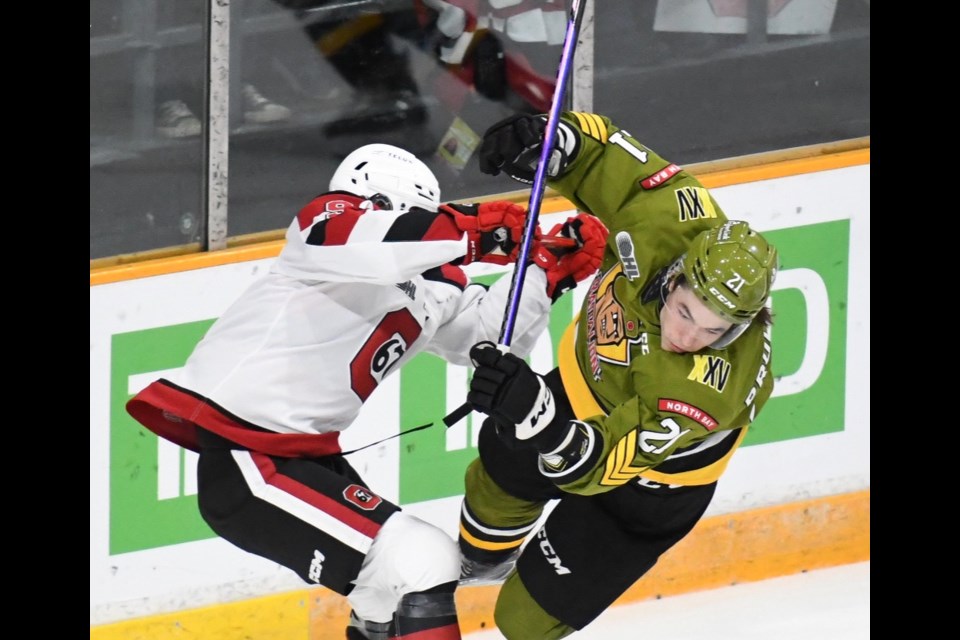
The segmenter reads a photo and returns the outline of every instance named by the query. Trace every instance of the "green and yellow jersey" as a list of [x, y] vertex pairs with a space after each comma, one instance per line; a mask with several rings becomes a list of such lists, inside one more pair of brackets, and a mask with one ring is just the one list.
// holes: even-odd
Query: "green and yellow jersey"
[[769, 398], [773, 387], [769, 329], [757, 321], [728, 347], [681, 354], [661, 350], [659, 316], [661, 301], [658, 275], [684, 252], [698, 233], [728, 221], [719, 204], [694, 176], [659, 156], [602, 115], [566, 111], [562, 117], [566, 135], [572, 131], [576, 140], [566, 145], [571, 158], [562, 175], [548, 183], [580, 209], [601, 218], [610, 231], [601, 271], [591, 284], [579, 314], [559, 345], [558, 358], [564, 389], [585, 436], [583, 464], [552, 467], [547, 455], [540, 469], [565, 491], [582, 494], [602, 493], [641, 477], [641, 482], [683, 485], [707, 484], [718, 479], [749, 425]]

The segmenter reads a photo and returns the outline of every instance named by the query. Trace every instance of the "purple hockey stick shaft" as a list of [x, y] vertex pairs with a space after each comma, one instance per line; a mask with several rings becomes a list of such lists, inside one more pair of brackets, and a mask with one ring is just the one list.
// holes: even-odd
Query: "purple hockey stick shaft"
[[534, 231], [538, 224], [539, 213], [546, 185], [546, 174], [550, 158], [556, 139], [560, 114], [563, 106], [566, 86], [580, 27], [582, 13], [581, 8], [585, 0], [573, 0], [558, 69], [557, 80], [546, 125], [540, 158], [536, 170], [529, 200], [527, 217], [520, 250], [517, 258], [507, 302], [507, 306], [499, 338], [499, 344], [506, 347], [510, 346], [527, 267], [527, 259], [530, 253]]
[[[586, 0], [573, 0], [558, 69], [557, 80], [545, 129], [543, 146], [535, 174], [528, 206], [528, 211], [520, 248], [514, 271], [499, 339], [500, 350], [508, 349], [511, 341], [526, 272], [526, 263], [531, 250], [532, 239], [538, 223], [539, 212], [546, 184], [545, 179], [550, 157], [556, 138], [560, 114], [563, 104], [566, 86], [582, 19], [581, 7]], [[448, 428], [468, 415], [472, 409], [472, 405], [468, 401], [443, 418], [444, 423]]]

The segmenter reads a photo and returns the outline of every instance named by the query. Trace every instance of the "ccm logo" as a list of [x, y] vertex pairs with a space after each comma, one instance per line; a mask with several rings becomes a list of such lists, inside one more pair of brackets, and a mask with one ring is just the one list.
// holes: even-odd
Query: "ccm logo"
[[535, 536], [539, 539], [539, 547], [547, 561], [552, 567], [557, 575], [565, 575], [570, 574], [573, 572], [563, 565], [559, 556], [547, 538], [545, 527], [542, 527]]

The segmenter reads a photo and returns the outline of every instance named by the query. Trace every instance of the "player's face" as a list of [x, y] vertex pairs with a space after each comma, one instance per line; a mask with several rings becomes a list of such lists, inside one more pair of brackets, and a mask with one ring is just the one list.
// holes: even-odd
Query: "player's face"
[[698, 351], [710, 345], [723, 335], [732, 325], [710, 310], [688, 287], [675, 287], [668, 295], [660, 313], [661, 331], [661, 346], [663, 350], [678, 353], [689, 353]]

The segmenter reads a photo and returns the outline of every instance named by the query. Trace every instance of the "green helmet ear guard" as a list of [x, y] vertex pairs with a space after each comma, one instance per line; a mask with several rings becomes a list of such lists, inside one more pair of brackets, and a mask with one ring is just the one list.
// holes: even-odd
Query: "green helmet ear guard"
[[767, 302], [778, 268], [778, 254], [776, 249], [744, 221], [730, 221], [722, 225], [705, 231], [696, 237], [677, 265], [684, 275], [689, 287], [710, 310], [734, 325], [712, 348], [721, 348], [726, 346], [742, 333]]

